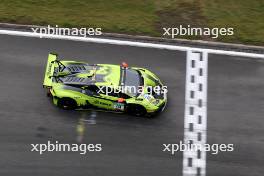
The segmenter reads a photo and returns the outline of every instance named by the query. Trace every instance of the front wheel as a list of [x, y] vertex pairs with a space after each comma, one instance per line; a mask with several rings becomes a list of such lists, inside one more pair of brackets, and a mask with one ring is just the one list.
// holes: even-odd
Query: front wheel
[[58, 100], [58, 107], [59, 107], [65, 110], [73, 110], [77, 108], [77, 105], [76, 101], [70, 98], [62, 98]]
[[135, 116], [145, 116], [147, 112], [146, 110], [143, 106], [139, 105], [131, 104], [132, 105], [128, 105], [127, 110], [128, 113]]

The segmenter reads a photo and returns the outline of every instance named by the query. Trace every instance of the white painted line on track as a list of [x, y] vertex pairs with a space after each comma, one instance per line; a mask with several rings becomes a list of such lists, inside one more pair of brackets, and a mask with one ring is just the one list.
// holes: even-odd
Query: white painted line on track
[[[208, 53], [204, 52], [195, 52], [191, 51], [187, 51], [186, 70], [185, 106], [184, 127], [184, 144], [193, 144], [202, 145], [206, 144], [207, 122], [207, 96], [208, 60]], [[185, 150], [183, 153], [183, 176], [206, 176], [206, 151], [202, 150]]]
[[[176, 46], [163, 44], [159, 44], [140, 42], [129, 41], [121, 40], [110, 39], [96, 38], [89, 37], [69, 36], [55, 35], [45, 34], [41, 34], [42, 38], [54, 39], [67, 40], [76, 41], [87, 42], [98, 43], [107, 44], [120, 45], [129, 46], [142, 47], [149, 48], [164, 49], [171, 50], [186, 51], [190, 50], [200, 52], [205, 52], [209, 53], [222, 55], [237, 56], [243, 57], [260, 58], [264, 59], [264, 54], [247, 53], [243, 52], [227, 51], [221, 50], [207, 49], [188, 47], [180, 46]], [[39, 33], [27, 32], [20, 31], [6, 30], [0, 30], [0, 34], [19, 36], [31, 37], [40, 38], [40, 34]]]

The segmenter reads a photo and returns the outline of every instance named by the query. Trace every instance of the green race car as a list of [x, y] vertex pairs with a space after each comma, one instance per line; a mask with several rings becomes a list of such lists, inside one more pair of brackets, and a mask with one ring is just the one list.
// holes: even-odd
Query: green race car
[[106, 110], [108, 111], [123, 112], [138, 116], [152, 115], [164, 110], [167, 100], [167, 87], [163, 85], [157, 76], [148, 70], [146, 69], [134, 67], [129, 67], [125, 62], [120, 65], [102, 64], [90, 64], [83, 62], [58, 60], [57, 54], [49, 53], [44, 80], [43, 87], [47, 89], [47, 95], [52, 97], [53, 103], [59, 107], [66, 110], [83, 109], [88, 109], [93, 108]]

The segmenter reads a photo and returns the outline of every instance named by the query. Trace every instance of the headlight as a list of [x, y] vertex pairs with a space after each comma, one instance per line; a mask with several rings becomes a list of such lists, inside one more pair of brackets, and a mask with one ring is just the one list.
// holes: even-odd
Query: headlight
[[155, 99], [150, 102], [154, 105], [158, 105], [160, 101]]
[[145, 99], [151, 103], [151, 104], [155, 105], [159, 104], [159, 100], [154, 98], [153, 96], [148, 94], [144, 94], [143, 98], [144, 96], [144, 100]]

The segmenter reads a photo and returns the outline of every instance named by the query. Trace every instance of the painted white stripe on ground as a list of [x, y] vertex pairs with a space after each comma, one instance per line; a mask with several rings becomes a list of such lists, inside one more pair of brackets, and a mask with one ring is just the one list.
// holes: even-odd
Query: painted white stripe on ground
[[[122, 45], [129, 46], [142, 47], [151, 48], [164, 49], [171, 50], [186, 51], [190, 50], [200, 52], [204, 52], [223, 55], [237, 56], [244, 57], [260, 58], [264, 59], [264, 55], [262, 54], [247, 53], [243, 52], [228, 51], [220, 50], [208, 49], [196, 48], [179, 46], [175, 46], [163, 44], [157, 44], [141, 42], [137, 42], [120, 40], [109, 39], [95, 38], [90, 37], [84, 38], [86, 37], [72, 36], [51, 35], [47, 34], [41, 34], [42, 38], [56, 39], [67, 40], [78, 41], [87, 42], [98, 43], [107, 44]], [[11, 35], [17, 36], [36, 37], [40, 38], [40, 34], [31, 32], [14, 31], [10, 30], [0, 30], [0, 34]]]
[[[185, 108], [184, 131], [184, 144], [196, 144], [201, 145], [206, 144], [207, 116], [207, 76], [208, 56], [208, 52], [196, 52], [191, 50], [187, 51], [186, 70]], [[202, 150], [201, 151], [189, 150], [185, 150], [183, 153], [183, 176], [206, 176], [206, 152]]]

